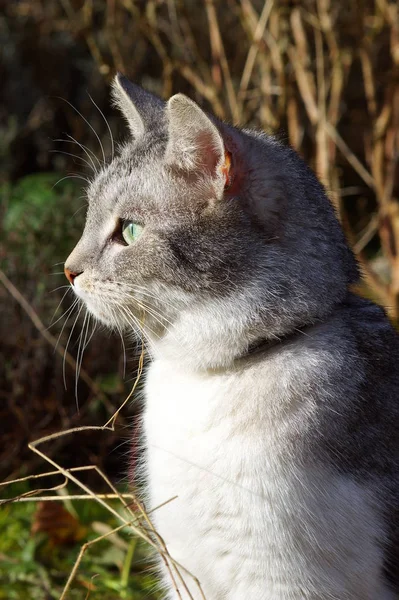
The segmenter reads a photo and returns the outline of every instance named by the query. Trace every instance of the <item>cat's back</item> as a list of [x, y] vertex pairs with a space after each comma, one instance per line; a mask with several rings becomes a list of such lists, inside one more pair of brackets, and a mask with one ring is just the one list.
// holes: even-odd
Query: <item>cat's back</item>
[[[391, 324], [382, 308], [370, 301], [350, 294], [341, 311], [341, 316], [346, 337], [350, 339], [352, 349], [346, 358], [349, 370], [361, 371], [362, 375], [360, 379], [355, 398], [349, 403], [347, 441], [340, 438], [340, 453], [344, 458], [343, 464], [345, 468], [356, 469], [366, 477], [377, 475], [397, 478], [399, 473], [399, 335]], [[340, 403], [350, 400], [343, 395]]]
[[386, 385], [391, 383], [398, 384], [399, 380], [399, 335], [390, 322], [383, 308], [364, 298], [351, 294], [343, 306], [343, 315], [349, 331], [353, 334], [356, 341], [356, 347], [366, 364], [368, 369], [367, 376], [377, 378], [379, 385]]
[[365, 377], [359, 394], [361, 410], [353, 413], [350, 425], [352, 434], [347, 443], [341, 445], [341, 451], [345, 458], [345, 464], [351, 468], [359, 479], [373, 480], [385, 517], [388, 536], [384, 554], [384, 568], [386, 576], [395, 590], [399, 593], [399, 335], [390, 323], [382, 308], [364, 299], [353, 296], [349, 300], [346, 311], [346, 323], [355, 340], [357, 350], [364, 365]]
[[[294, 426], [298, 435], [293, 437], [295, 447], [303, 451], [304, 460], [315, 459], [331, 466], [338, 471], [361, 480], [392, 481], [392, 487], [397, 486], [399, 495], [398, 477], [399, 473], [399, 336], [381, 307], [370, 301], [349, 293], [346, 301], [339, 306], [327, 321], [304, 330], [302, 340], [300, 333], [281, 347], [276, 353], [286, 380], [284, 387], [288, 404], [292, 406], [293, 398], [298, 397], [298, 409]], [[262, 367], [265, 374], [266, 361]]]

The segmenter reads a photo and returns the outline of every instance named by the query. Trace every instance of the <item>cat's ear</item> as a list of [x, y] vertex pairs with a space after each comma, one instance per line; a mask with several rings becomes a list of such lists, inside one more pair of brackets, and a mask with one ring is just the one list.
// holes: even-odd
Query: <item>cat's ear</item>
[[167, 105], [168, 132], [169, 136], [165, 159], [169, 164], [173, 164], [184, 170], [207, 174], [221, 179], [227, 187], [229, 182], [231, 158], [230, 154], [226, 149], [221, 135], [216, 126], [199, 106], [183, 94], [176, 94], [170, 98]]
[[119, 72], [114, 79], [112, 87], [112, 95], [116, 106], [120, 109], [128, 124], [130, 130], [134, 138], [137, 139], [144, 135], [147, 130], [156, 128], [163, 121], [165, 104], [161, 99], [131, 82]]

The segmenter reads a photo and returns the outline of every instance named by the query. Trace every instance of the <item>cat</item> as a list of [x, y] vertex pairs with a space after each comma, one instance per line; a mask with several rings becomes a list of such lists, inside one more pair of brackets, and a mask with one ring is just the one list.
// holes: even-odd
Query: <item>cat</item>
[[76, 294], [99, 320], [110, 326], [139, 331], [152, 360], [145, 377], [145, 404], [142, 426], [148, 507], [178, 496], [153, 513], [154, 522], [172, 557], [186, 568], [176, 590], [161, 560], [166, 598], [221, 600], [387, 600], [398, 598], [399, 500], [399, 341], [382, 308], [351, 293], [351, 286], [359, 280], [359, 269], [330, 202], [315, 175], [294, 151], [263, 132], [234, 128], [206, 113], [188, 97], [177, 93], [166, 103], [118, 74], [113, 85], [113, 98], [128, 123], [131, 138], [88, 188], [89, 207], [83, 236], [65, 263], [65, 272]]

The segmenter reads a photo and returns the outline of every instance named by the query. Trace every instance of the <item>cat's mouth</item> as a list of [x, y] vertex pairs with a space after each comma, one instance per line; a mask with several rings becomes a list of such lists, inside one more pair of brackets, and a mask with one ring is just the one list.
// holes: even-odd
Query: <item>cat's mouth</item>
[[74, 280], [73, 290], [77, 297], [83, 301], [86, 307], [92, 315], [108, 326], [115, 326], [115, 314], [112, 310], [111, 303], [100, 297], [91, 283], [87, 281], [83, 282], [81, 274]]
[[151, 305], [149, 299], [155, 297], [154, 293], [148, 290], [138, 297], [133, 292], [128, 285], [122, 286], [115, 282], [99, 281], [86, 272], [75, 277], [72, 288], [77, 297], [83, 302], [90, 313], [104, 325], [114, 330], [130, 332], [149, 332], [158, 338], [162, 336], [165, 331], [169, 330], [172, 325], [171, 321], [157, 308]]

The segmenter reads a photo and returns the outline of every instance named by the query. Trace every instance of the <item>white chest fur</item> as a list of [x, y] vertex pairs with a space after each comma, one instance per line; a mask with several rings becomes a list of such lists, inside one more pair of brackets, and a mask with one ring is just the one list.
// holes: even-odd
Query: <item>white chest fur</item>
[[[391, 598], [380, 585], [381, 552], [376, 543], [381, 526], [373, 510], [370, 493], [352, 481], [333, 475], [327, 466], [317, 465], [301, 468], [293, 453], [287, 452], [284, 442], [285, 433], [297, 408], [278, 395], [280, 387], [273, 368], [267, 373], [254, 369], [244, 372], [201, 374], [180, 371], [169, 362], [157, 360], [150, 366], [146, 386], [146, 405], [144, 424], [150, 504], [155, 507], [172, 497], [178, 497], [154, 514], [155, 525], [167, 544], [170, 554], [198, 578], [202, 584], [207, 600], [291, 600], [302, 599], [379, 600]], [[196, 586], [189, 577], [187, 583], [195, 599], [200, 598]], [[275, 406], [282, 406], [277, 419]]]

